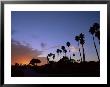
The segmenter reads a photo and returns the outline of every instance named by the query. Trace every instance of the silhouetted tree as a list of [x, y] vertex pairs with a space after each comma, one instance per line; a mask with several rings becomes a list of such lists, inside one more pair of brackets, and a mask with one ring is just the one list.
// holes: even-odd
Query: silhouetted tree
[[54, 53], [50, 53], [50, 58], [53, 54]]
[[53, 55], [53, 59], [55, 59], [55, 54], [51, 54]]
[[80, 42], [80, 37], [79, 36], [75, 36], [75, 40], [78, 42], [79, 52], [81, 59], [81, 63], [82, 61], [82, 60], [80, 48], [79, 44]]
[[100, 45], [100, 25], [98, 23], [94, 23], [93, 26], [93, 27], [95, 31], [95, 37], [98, 38], [99, 42]]
[[61, 64], [69, 63], [70, 61], [68, 57], [64, 56], [62, 56], [64, 57], [57, 62]]
[[17, 63], [15, 63], [16, 68], [18, 66], [20, 65]]
[[38, 59], [34, 59], [34, 58], [30, 61], [29, 65], [30, 64], [34, 66], [36, 65], [37, 67], [37, 63], [41, 63], [42, 62]]
[[65, 52], [65, 46], [61, 46], [61, 48], [63, 52], [64, 54]]
[[56, 51], [59, 57], [60, 49], [56, 49], [58, 50]]
[[62, 52], [62, 50], [59, 50], [60, 55]]
[[59, 49], [59, 53], [61, 54], [62, 52], [63, 51]]
[[64, 52], [66, 57], [67, 50], [65, 48]]
[[75, 56], [75, 54], [72, 55]]
[[[70, 45], [70, 42], [68, 42], [66, 43], [67, 47], [70, 47], [71, 43]], [[70, 50], [69, 51], [70, 53]]]
[[47, 56], [47, 61], [49, 64], [49, 55], [48, 57], [49, 53]]
[[80, 38], [80, 44], [82, 45], [83, 53], [83, 62], [85, 62], [85, 58], [84, 45], [85, 42], [84, 37], [85, 39], [84, 34], [81, 33], [79, 36]]
[[94, 27], [90, 27], [90, 30], [89, 31], [93, 38], [93, 41], [96, 52], [98, 59], [99, 61], [99, 55], [97, 49], [94, 38], [95, 30], [95, 28]]
[[[72, 56], [74, 57], [75, 55], [73, 52]], [[71, 58], [70, 61], [72, 60]]]
[[[68, 48], [69, 48], [71, 44], [69, 43], [71, 42], [67, 42], [66, 44]], [[71, 60], [71, 56], [70, 54], [70, 58]], [[70, 53], [70, 48], [69, 51]]]
[[98, 38], [99, 42], [100, 45], [100, 31], [98, 30], [99, 31], [95, 32], [95, 36]]

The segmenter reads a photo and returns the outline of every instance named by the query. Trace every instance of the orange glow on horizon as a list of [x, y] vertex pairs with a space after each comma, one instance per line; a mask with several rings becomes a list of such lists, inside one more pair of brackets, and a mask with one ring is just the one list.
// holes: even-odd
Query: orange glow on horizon
[[[33, 57], [17, 57], [11, 61], [11, 64], [14, 65], [15, 63], [22, 64], [27, 64], [25, 65], [29, 64], [29, 63], [32, 58]], [[47, 60], [46, 59], [41, 57], [42, 58], [38, 57], [40, 58], [35, 58], [38, 59], [42, 62], [37, 64], [39, 65], [37, 66], [39, 66], [43, 65], [47, 63]]]

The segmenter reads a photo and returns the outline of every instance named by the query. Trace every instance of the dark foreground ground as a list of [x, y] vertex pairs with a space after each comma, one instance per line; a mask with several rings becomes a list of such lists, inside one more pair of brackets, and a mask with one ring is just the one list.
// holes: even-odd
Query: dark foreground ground
[[99, 77], [100, 75], [100, 63], [98, 62], [87, 62], [83, 63], [54, 63], [48, 64], [41, 66], [33, 66], [27, 65], [17, 66], [13, 65], [15, 66], [11, 66], [11, 76], [14, 77]]

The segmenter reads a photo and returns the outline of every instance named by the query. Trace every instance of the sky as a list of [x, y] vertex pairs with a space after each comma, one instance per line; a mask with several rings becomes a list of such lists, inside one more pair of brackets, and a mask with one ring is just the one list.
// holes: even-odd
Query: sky
[[[61, 46], [65, 46], [70, 52], [67, 52], [67, 56], [71, 55], [74, 53], [75, 53], [75, 57], [71, 57], [76, 60], [80, 58], [78, 50], [78, 44], [75, 40], [75, 36], [81, 34], [79, 33], [84, 33], [85, 35], [85, 42], [84, 47], [85, 51], [86, 61], [96, 61], [98, 60], [97, 57], [94, 47], [92, 37], [92, 35], [88, 32], [91, 26], [96, 22], [100, 24], [100, 12], [98, 11], [12, 11], [11, 14], [11, 42], [12, 54], [11, 52], [12, 58], [11, 57], [12, 64], [19, 63], [24, 64], [28, 64], [29, 62], [33, 57], [41, 60], [41, 63], [38, 65], [42, 65], [47, 63], [46, 56], [51, 52], [56, 54], [56, 59], [55, 57], [54, 61], [58, 61], [60, 59], [58, 55], [56, 53], [56, 49], [61, 49]], [[100, 54], [100, 48], [97, 37], [95, 39], [98, 51]], [[68, 42], [68, 40], [71, 44], [71, 46], [69, 49], [66, 45], [66, 42]], [[63, 56], [63, 54], [60, 55]], [[52, 60], [51, 57], [50, 60]]]

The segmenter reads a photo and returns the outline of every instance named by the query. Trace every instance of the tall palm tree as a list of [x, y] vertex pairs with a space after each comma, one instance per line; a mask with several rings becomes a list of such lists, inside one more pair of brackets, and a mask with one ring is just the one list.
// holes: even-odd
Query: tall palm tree
[[83, 53], [83, 62], [85, 62], [85, 58], [84, 45], [85, 42], [84, 37], [85, 39], [84, 34], [81, 33], [79, 36], [80, 38], [80, 44], [82, 45]]
[[82, 60], [80, 48], [79, 43], [80, 37], [79, 36], [75, 36], [75, 39], [78, 43], [79, 51], [81, 59], [81, 63], [82, 61]]
[[98, 23], [94, 23], [93, 26], [95, 30], [99, 30], [100, 26]]
[[[67, 42], [66, 44], [68, 48], [70, 47], [71, 43], [70, 45], [70, 42]], [[70, 54], [70, 59], [71, 59], [71, 55]], [[69, 49], [69, 53], [70, 53], [70, 49]]]
[[56, 50], [58, 51], [56, 51], [58, 55], [59, 57], [60, 55], [59, 54], [63, 53], [62, 52], [62, 50], [58, 49]]
[[65, 58], [66, 56], [67, 50], [65, 49], [64, 48]]
[[56, 49], [58, 50], [56, 51], [59, 56], [60, 50], [60, 49]]
[[95, 28], [94, 27], [90, 27], [90, 30], [89, 31], [93, 38], [93, 41], [96, 52], [98, 59], [99, 61], [99, 55], [97, 49], [94, 38], [95, 30]]
[[75, 57], [75, 54], [73, 52], [73, 57]]
[[59, 53], [61, 56], [62, 50], [59, 49]]
[[[67, 47], [70, 47], [71, 43], [70, 45], [70, 42], [68, 42], [66, 43]], [[69, 51], [70, 53], [70, 50]]]
[[98, 30], [99, 31], [95, 32], [95, 36], [98, 38], [99, 42], [100, 45], [100, 31]]
[[93, 27], [95, 31], [95, 37], [97, 37], [99, 41], [99, 45], [100, 43], [100, 25], [98, 23], [94, 23], [93, 26]]
[[65, 46], [61, 46], [61, 48], [63, 52], [64, 54], [65, 52]]
[[59, 49], [59, 53], [61, 54], [62, 52], [63, 51]]

